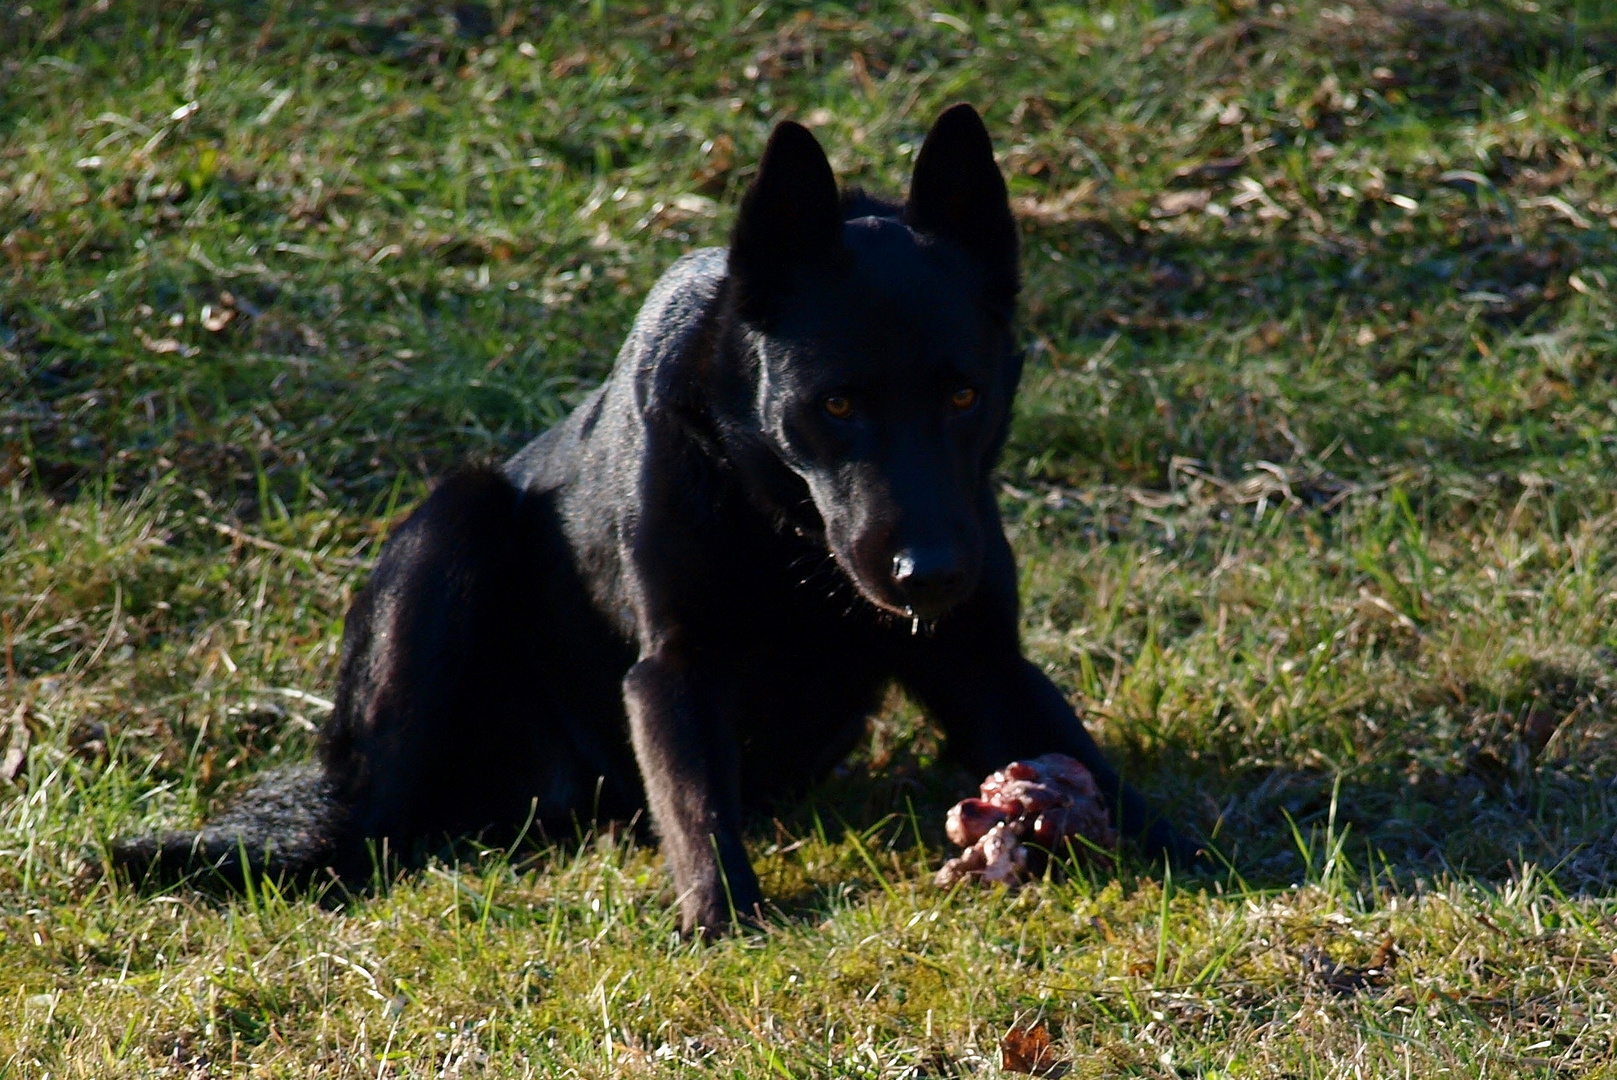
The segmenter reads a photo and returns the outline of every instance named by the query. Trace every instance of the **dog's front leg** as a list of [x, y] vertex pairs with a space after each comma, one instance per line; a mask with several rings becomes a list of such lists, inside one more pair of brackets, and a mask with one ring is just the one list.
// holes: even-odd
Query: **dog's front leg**
[[734, 917], [755, 918], [760, 910], [762, 894], [740, 838], [739, 751], [732, 729], [725, 717], [721, 678], [690, 663], [689, 659], [665, 647], [636, 662], [624, 679], [624, 692], [634, 748], [654, 820], [672, 871], [681, 906], [683, 930], [711, 935], [728, 926]]

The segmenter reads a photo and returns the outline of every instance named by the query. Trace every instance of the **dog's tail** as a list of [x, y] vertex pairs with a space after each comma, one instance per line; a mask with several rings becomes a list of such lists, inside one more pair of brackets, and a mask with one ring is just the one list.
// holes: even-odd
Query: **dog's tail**
[[306, 882], [327, 867], [339, 868], [352, 846], [347, 814], [331, 781], [318, 766], [303, 766], [270, 772], [222, 814], [196, 831], [152, 835], [115, 841], [110, 850], [112, 869], [135, 883], [164, 885], [187, 879], [200, 886], [239, 890], [262, 878], [288, 882]]

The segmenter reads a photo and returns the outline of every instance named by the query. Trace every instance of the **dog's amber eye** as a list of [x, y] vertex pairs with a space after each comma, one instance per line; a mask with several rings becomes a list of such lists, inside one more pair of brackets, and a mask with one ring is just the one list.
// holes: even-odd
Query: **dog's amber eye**
[[839, 419], [846, 419], [853, 414], [853, 404], [849, 398], [839, 395], [833, 395], [825, 399], [823, 406], [826, 412], [834, 418]]
[[969, 409], [976, 403], [978, 395], [975, 389], [968, 387], [963, 387], [956, 390], [952, 395], [950, 400], [953, 408], [957, 411], [963, 412]]

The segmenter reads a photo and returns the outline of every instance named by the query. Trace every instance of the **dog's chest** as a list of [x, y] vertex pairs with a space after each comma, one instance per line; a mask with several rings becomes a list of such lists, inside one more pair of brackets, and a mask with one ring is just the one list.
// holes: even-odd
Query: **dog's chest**
[[783, 585], [778, 582], [762, 582], [726, 640], [724, 671], [734, 705], [734, 721], [749, 771], [761, 768], [771, 775], [799, 776], [808, 783], [844, 757], [877, 704], [892, 672], [887, 651], [864, 601], [847, 588], [810, 590], [794, 581]]

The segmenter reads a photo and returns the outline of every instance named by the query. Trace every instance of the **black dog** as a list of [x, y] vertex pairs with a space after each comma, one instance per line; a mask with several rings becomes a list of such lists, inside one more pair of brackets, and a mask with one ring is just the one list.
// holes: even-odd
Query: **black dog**
[[1018, 236], [988, 135], [974, 109], [960, 104], [938, 118], [916, 160], [909, 201], [901, 207], [838, 189], [824, 153], [807, 129], [786, 121], [774, 130], [727, 249], [692, 252], [668, 271], [649, 296], [607, 381], [561, 425], [538, 437], [503, 467], [450, 477], [397, 529], [347, 618], [334, 714], [324, 734], [321, 769], [273, 777], [204, 832], [119, 844], [115, 861], [137, 873], [203, 866], [271, 873], [366, 872], [377, 841], [401, 852], [451, 836], [650, 811], [671, 865], [686, 929], [715, 930], [763, 900], [741, 840], [743, 807], [813, 784], [852, 750], [885, 686], [896, 679], [944, 729], [951, 753], [978, 775], [1020, 757], [1061, 750], [1084, 762], [1118, 810], [1122, 831], [1181, 859], [1192, 850], [1110, 767], [1059, 690], [1020, 653], [1015, 568], [997, 513], [992, 476], [1021, 367], [1011, 328], [1018, 285]]

